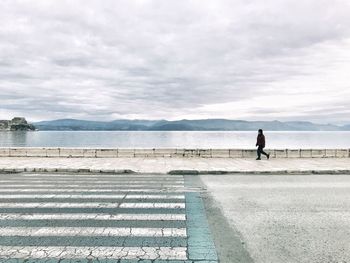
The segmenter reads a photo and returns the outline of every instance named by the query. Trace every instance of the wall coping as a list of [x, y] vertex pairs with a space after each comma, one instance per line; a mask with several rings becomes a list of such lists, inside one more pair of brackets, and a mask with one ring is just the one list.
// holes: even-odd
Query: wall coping
[[[194, 157], [205, 158], [252, 158], [256, 156], [256, 149], [222, 149], [216, 148], [210, 149], [188, 148], [102, 148], [80, 147], [0, 147], [0, 157], [45, 157], [78, 158], [132, 158], [136, 157], [143, 158], [149, 157], [180, 158], [190, 158]], [[270, 153], [271, 158], [350, 158], [350, 149], [280, 149], [267, 149], [265, 150]]]

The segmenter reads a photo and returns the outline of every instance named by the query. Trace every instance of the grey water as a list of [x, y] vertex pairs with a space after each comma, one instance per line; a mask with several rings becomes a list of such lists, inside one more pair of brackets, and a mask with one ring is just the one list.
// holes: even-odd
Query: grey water
[[[255, 148], [256, 132], [248, 131], [143, 131], [51, 131], [19, 132], [0, 131], [0, 147], [84, 147], [119, 148], [241, 148], [246, 149]], [[327, 148], [350, 148], [350, 131], [325, 132], [313, 131], [304, 132], [290, 131], [267, 131], [265, 134], [268, 148], [282, 149], [287, 148], [303, 149], [312, 148], [320, 149]]]

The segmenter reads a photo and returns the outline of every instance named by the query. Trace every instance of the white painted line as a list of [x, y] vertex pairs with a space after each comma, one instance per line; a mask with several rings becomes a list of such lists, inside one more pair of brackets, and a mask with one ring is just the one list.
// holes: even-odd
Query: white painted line
[[142, 220], [147, 221], [161, 220], [166, 221], [186, 221], [186, 215], [184, 214], [123, 214], [104, 214], [84, 213], [62, 214], [31, 214], [7, 213], [5, 214], [0, 214], [0, 220], [80, 220], [103, 220], [120, 221], [133, 220], [138, 221]]
[[124, 185], [116, 184], [110, 184], [105, 186], [101, 186], [97, 184], [93, 185], [71, 184], [70, 183], [64, 184], [38, 184], [32, 183], [30, 184], [24, 184], [4, 185], [0, 185], [0, 192], [2, 188], [3, 189], [7, 189], [10, 188], [14, 189], [21, 188], [56, 188], [60, 189], [61, 188], [76, 188], [80, 189], [81, 187], [85, 188], [102, 189], [112, 189], [116, 187], [120, 188], [121, 189], [128, 188], [145, 187], [145, 188], [154, 186], [155, 188], [159, 187], [159, 188], [163, 187], [176, 188], [181, 188], [185, 187], [183, 185], [163, 184], [155, 184], [151, 185], [139, 184], [128, 184], [130, 185], [122, 184]]
[[145, 192], [150, 193], [163, 193], [172, 192], [182, 193], [188, 190], [186, 189], [188, 188], [173, 189], [169, 188], [165, 189], [151, 189], [147, 188], [137, 189], [127, 189], [129, 188], [121, 189], [93, 189], [89, 188], [69, 189], [56, 188], [54, 189], [47, 189], [41, 188], [43, 189], [0, 189], [0, 192], [13, 192], [17, 193], [32, 192], [36, 193], [39, 192], [60, 192], [79, 193], [83, 192], [96, 193], [107, 193], [105, 192], [111, 193], [130, 192], [137, 193], [141, 193]]
[[140, 183], [151, 184], [155, 183], [162, 184], [166, 183], [183, 184], [185, 180], [156, 180], [158, 179], [150, 180], [134, 180], [136, 179], [128, 180], [129, 179], [121, 180], [98, 180], [100, 179], [92, 180], [79, 180], [71, 179], [73, 180], [59, 179], [55, 180], [51, 179], [49, 180], [35, 179], [26, 179], [26, 178], [15, 180], [1, 180], [1, 176], [0, 178], [0, 184], [3, 183], [38, 183], [36, 184], [45, 183], [70, 183], [72, 182], [86, 184], [103, 184], [116, 183], [120, 184], [135, 183]]
[[120, 199], [124, 198], [129, 199], [185, 199], [185, 195], [128, 195], [123, 194], [115, 195], [106, 195], [100, 194], [102, 195], [92, 194], [38, 194], [21, 194], [5, 195], [1, 195], [0, 193], [0, 199], [33, 199], [42, 198], [53, 199], [66, 198], [89, 199]]
[[185, 203], [123, 203], [118, 207], [125, 208], [159, 208], [172, 209], [176, 209], [185, 208]]
[[67, 185], [71, 185], [88, 186], [88, 187], [93, 186], [101, 186], [110, 185], [115, 186], [113, 185], [119, 186], [117, 185], [124, 186], [133, 186], [135, 185], [150, 186], [154, 185], [159, 186], [167, 185], [176, 186], [184, 186], [184, 182], [168, 182], [170, 181], [164, 182], [153, 181], [151, 182], [138, 182], [132, 181], [122, 182], [118, 181], [106, 182], [98, 182], [100, 181], [92, 182], [86, 182], [70, 181], [72, 182], [66, 181], [49, 181], [51, 182], [46, 181], [42, 182], [31, 181], [25, 182], [27, 181], [7, 182], [1, 182], [0, 180], [0, 185], [3, 186], [37, 186], [58, 185], [63, 186]]
[[187, 237], [186, 228], [132, 228], [128, 227], [124, 228], [112, 227], [0, 227], [0, 236], [76, 236], [87, 236], [91, 237], [98, 236], [117, 236], [124, 237], [128, 236], [133, 237]]
[[88, 198], [101, 199], [121, 199], [125, 197], [125, 194], [115, 195], [98, 195], [94, 194], [90, 195], [74, 194], [44, 194], [40, 195], [36, 194], [14, 194], [12, 195], [0, 195], [0, 199], [15, 199], [19, 198], [20, 199], [30, 199], [45, 198], [49, 199], [70, 198], [81, 198], [79, 199], [85, 198], [90, 199]]
[[129, 194], [124, 198], [127, 199], [185, 199], [185, 196], [183, 195], [170, 195], [172, 194], [166, 195], [141, 195]]
[[115, 203], [94, 202], [84, 203], [78, 203], [66, 202], [62, 203], [58, 202], [30, 202], [26, 203], [0, 203], [0, 208], [119, 208], [117, 207], [124, 208], [166, 208], [170, 209], [175, 208], [175, 209], [180, 208], [185, 208], [185, 203], [121, 203], [123, 204]]
[[187, 260], [187, 251], [186, 247], [72, 247], [46, 246], [36, 247], [28, 246], [24, 247], [18, 246], [0, 246], [0, 257], [6, 259], [13, 258], [22, 259], [26, 258], [31, 259], [54, 258], [77, 259], [81, 258], [94, 259], [124, 259], [153, 260], [157, 259], [164, 260]]
[[49, 202], [51, 203], [43, 202], [30, 202], [28, 203], [0, 203], [0, 208], [117, 208], [119, 207], [119, 203], [103, 203], [99, 202], [79, 203], [73, 203], [69, 202], [61, 203]]

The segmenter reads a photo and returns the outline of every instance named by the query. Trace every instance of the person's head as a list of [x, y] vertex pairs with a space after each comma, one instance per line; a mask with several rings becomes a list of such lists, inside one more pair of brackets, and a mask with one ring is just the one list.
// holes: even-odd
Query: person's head
[[263, 130], [261, 129], [259, 129], [258, 132], [258, 134], [263, 134]]

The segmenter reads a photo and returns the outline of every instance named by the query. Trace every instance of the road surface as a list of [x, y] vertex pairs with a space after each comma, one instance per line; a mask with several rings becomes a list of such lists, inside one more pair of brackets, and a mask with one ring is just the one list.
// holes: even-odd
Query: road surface
[[215, 175], [199, 176], [208, 191], [206, 203], [208, 217], [216, 243], [219, 255], [220, 262], [232, 263], [236, 262], [277, 263], [308, 263], [312, 262], [323, 263], [343, 263], [350, 262], [350, 175]]
[[191, 187], [181, 175], [152, 175], [74, 174], [24, 174], [0, 174], [0, 262], [134, 262], [170, 262], [175, 263], [188, 262], [217, 262], [217, 257], [205, 216], [205, 212], [198, 188]]
[[101, 262], [188, 263], [192, 262], [249, 263], [305, 263], [314, 262], [321, 263], [350, 262], [350, 175], [206, 175], [196, 176], [141, 174], [126, 175], [98, 174], [22, 173], [24, 174], [0, 174], [0, 262]]

